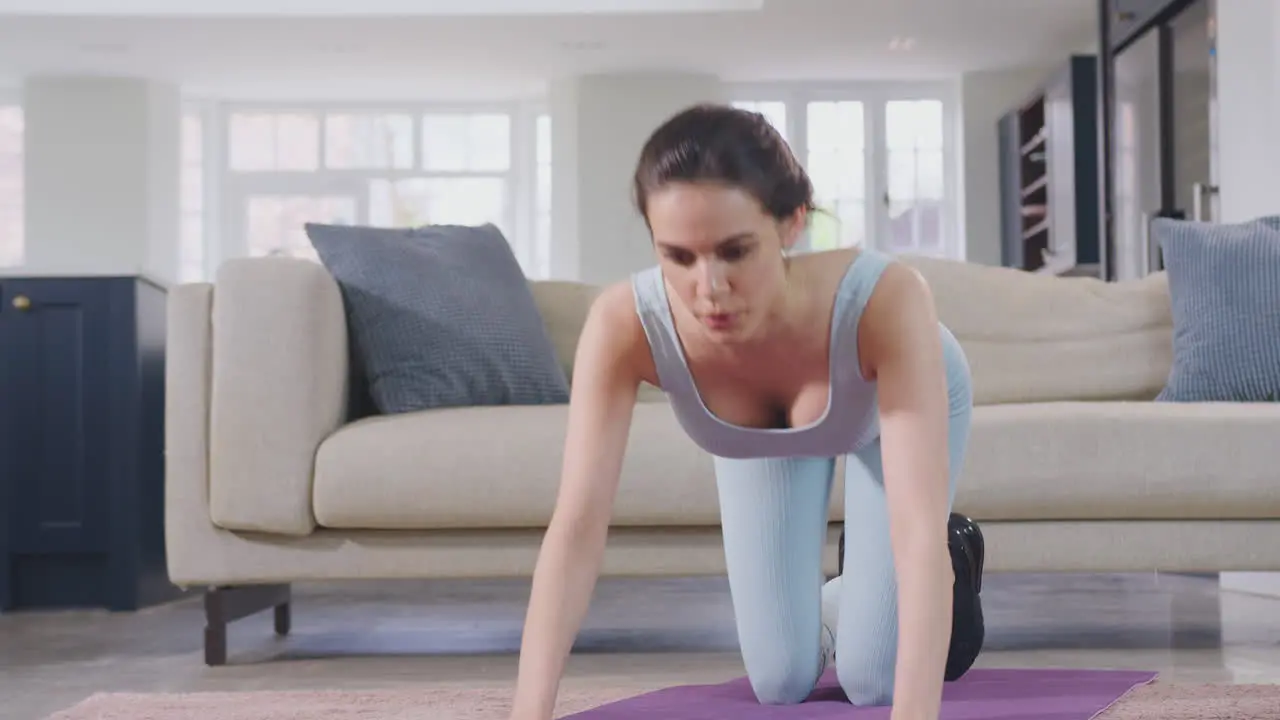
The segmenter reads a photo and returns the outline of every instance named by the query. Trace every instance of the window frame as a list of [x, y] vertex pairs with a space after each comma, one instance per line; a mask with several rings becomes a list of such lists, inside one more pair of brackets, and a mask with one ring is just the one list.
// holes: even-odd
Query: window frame
[[[217, 104], [211, 131], [222, 141], [221, 152], [216, 152], [216, 183], [222, 190], [221, 202], [211, 204], [226, 232], [220, 234], [215, 264], [229, 258], [250, 256], [242, 204], [250, 196], [266, 194], [355, 194], [362, 217], [366, 217], [368, 181], [378, 179], [396, 180], [414, 178], [502, 178], [509, 192], [503, 219], [514, 253], [528, 273], [535, 278], [542, 263], [537, 239], [537, 214], [536, 118], [548, 112], [546, 101], [513, 100], [445, 102], [397, 101], [376, 102], [366, 101], [227, 101]], [[313, 115], [321, 121], [316, 150], [321, 165], [316, 171], [238, 171], [232, 169], [229, 137], [231, 116], [242, 113], [296, 113]], [[422, 161], [424, 131], [422, 117], [433, 114], [478, 114], [501, 113], [510, 117], [510, 166], [504, 171], [435, 171], [424, 168]], [[329, 168], [324, 166], [324, 116], [343, 113], [362, 114], [406, 114], [414, 118], [413, 152], [414, 168]]]
[[959, 112], [960, 90], [956, 82], [945, 80], [925, 81], [886, 81], [736, 82], [726, 83], [726, 92], [733, 102], [781, 101], [786, 105], [787, 137], [800, 163], [808, 168], [807, 104], [816, 101], [858, 101], [864, 104], [865, 183], [867, 202], [865, 217], [867, 245], [875, 249], [885, 248], [881, 233], [888, 223], [888, 209], [883, 201], [888, 189], [888, 156], [884, 115], [887, 102], [898, 100], [939, 100], [942, 104], [943, 128], [943, 246], [937, 254], [951, 259], [966, 260], [966, 240], [962, 215], [963, 187], [960, 177], [963, 139]]

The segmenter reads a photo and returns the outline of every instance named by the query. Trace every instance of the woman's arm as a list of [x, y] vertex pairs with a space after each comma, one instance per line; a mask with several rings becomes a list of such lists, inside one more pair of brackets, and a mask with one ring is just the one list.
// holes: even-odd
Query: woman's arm
[[898, 585], [899, 634], [892, 720], [935, 720], [939, 717], [943, 681], [952, 620], [952, 572], [947, 545], [949, 466], [948, 441], [948, 390], [939, 329], [933, 298], [924, 279], [912, 268], [894, 264], [886, 270], [868, 306], [863, 329], [866, 339], [864, 360], [877, 380], [881, 423], [881, 448], [892, 545]]
[[550, 720], [565, 663], [586, 612], [598, 576], [639, 382], [635, 360], [638, 325], [629, 288], [618, 284], [605, 290], [589, 311], [576, 351], [561, 478], [557, 501], [538, 555], [525, 622], [512, 715], [514, 720]]

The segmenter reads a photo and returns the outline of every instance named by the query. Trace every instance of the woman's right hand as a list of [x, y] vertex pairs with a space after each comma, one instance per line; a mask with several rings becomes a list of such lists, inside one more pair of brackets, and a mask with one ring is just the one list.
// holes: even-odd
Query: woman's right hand
[[603, 558], [609, 524], [640, 381], [642, 362], [652, 362], [645, 336], [636, 314], [629, 284], [621, 283], [606, 288], [592, 304], [579, 338], [574, 365], [560, 485], [554, 509], [537, 558], [523, 632], [511, 720], [551, 720], [564, 667], [589, 604]]

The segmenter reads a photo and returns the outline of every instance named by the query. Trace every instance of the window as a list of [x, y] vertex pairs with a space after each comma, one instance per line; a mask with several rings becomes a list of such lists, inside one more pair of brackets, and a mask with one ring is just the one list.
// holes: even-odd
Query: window
[[500, 224], [506, 203], [506, 186], [502, 178], [459, 178], [426, 177], [401, 180], [369, 180], [369, 224], [385, 227], [409, 227], [433, 224], [480, 225], [489, 222]]
[[15, 267], [24, 263], [24, 217], [25, 213], [24, 172], [24, 114], [21, 107], [13, 105], [0, 105], [0, 267]]
[[[536, 238], [514, 237], [517, 182], [513, 152], [513, 114], [493, 111], [416, 111], [412, 109], [307, 111], [295, 110], [233, 112], [228, 121], [228, 182], [226, 222], [244, 238], [250, 256], [283, 255], [316, 259], [302, 226], [309, 222], [409, 227], [433, 224], [497, 225], [524, 257]], [[529, 192], [534, 192], [534, 182], [526, 180]]]
[[408, 114], [352, 114], [341, 113], [328, 115], [325, 121], [325, 164], [326, 168], [342, 170], [411, 169], [414, 165], [414, 118]]
[[247, 239], [251, 256], [283, 256], [303, 258], [318, 261], [318, 257], [305, 232], [304, 225], [310, 222], [333, 224], [353, 224], [356, 220], [356, 198], [336, 196], [263, 195], [248, 198], [246, 202], [247, 226]]
[[511, 168], [511, 121], [507, 114], [446, 114], [426, 116], [423, 120], [423, 168], [429, 171], [442, 172], [505, 172]]
[[313, 115], [291, 113], [271, 114], [234, 114], [230, 120], [230, 164], [234, 171], [313, 171], [319, 168], [319, 141], [320, 129], [319, 118]]
[[178, 281], [184, 283], [204, 280], [206, 270], [204, 219], [204, 154], [203, 119], [198, 112], [187, 112], [182, 121], [180, 227], [178, 255]]
[[885, 142], [887, 166], [887, 188], [885, 198], [888, 218], [884, 237], [890, 251], [937, 253], [943, 251], [945, 242], [944, 181], [945, 171], [943, 106], [939, 100], [892, 100], [885, 104]]
[[814, 251], [862, 245], [891, 253], [912, 253], [964, 259], [958, 215], [951, 189], [955, 150], [949, 142], [947, 104], [953, 101], [953, 88], [933, 83], [850, 83], [825, 87], [790, 84], [783, 86], [741, 86], [738, 93], [745, 98], [731, 103], [736, 107], [761, 112], [780, 128], [790, 128], [788, 142], [812, 179], [818, 212], [812, 216], [804, 248]]
[[824, 250], [862, 245], [866, 236], [867, 197], [866, 192], [865, 122], [863, 103], [855, 101], [818, 101], [808, 103], [806, 110], [806, 164], [815, 191], [815, 203], [820, 211], [812, 218], [809, 241], [810, 250]]
[[787, 130], [787, 120], [786, 103], [782, 101], [734, 101], [733, 106], [742, 109], [759, 113], [777, 130], [784, 140], [790, 141]]

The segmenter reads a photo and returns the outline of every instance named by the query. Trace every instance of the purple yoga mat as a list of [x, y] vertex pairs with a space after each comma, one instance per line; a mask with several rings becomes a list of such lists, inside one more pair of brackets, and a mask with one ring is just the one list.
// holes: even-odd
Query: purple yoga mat
[[[945, 684], [940, 720], [1091, 720], [1133, 688], [1152, 681], [1158, 673], [1141, 671], [1050, 669], [973, 669], [958, 681]], [[839, 718], [843, 720], [886, 720], [891, 716], [889, 707], [865, 708], [851, 706], [840, 688], [833, 670], [826, 671], [807, 701], [798, 705], [764, 706], [757, 701], [745, 677], [721, 684], [678, 686], [647, 693], [568, 716], [573, 720], [819, 720]]]

